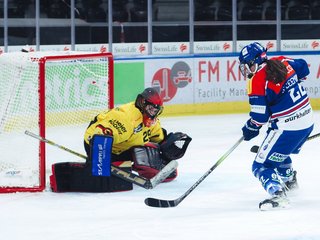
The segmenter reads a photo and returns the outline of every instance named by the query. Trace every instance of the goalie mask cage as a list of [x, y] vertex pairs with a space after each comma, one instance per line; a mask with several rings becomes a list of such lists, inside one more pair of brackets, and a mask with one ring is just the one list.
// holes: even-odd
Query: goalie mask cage
[[[54, 128], [58, 126], [73, 126], [77, 124], [83, 124], [88, 125], [95, 115], [102, 111], [113, 108], [114, 103], [113, 96], [113, 58], [111, 53], [54, 52], [33, 52], [29, 53], [15, 52], [0, 55], [0, 69], [1, 73], [0, 84], [0, 193], [19, 192], [30, 192], [43, 191], [46, 187], [46, 164], [47, 152], [45, 144], [24, 134], [26, 130], [33, 132], [45, 138], [48, 127]], [[80, 138], [74, 136], [73, 141], [83, 143], [85, 127], [81, 129]]]

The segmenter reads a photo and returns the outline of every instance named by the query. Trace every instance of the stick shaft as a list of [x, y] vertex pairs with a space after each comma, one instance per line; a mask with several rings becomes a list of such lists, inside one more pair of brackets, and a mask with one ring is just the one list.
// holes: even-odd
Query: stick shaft
[[42, 137], [31, 132], [26, 130], [25, 133], [27, 135], [37, 139], [40, 141], [44, 142], [51, 145], [59, 148], [70, 153], [79, 157], [85, 159], [88, 157], [84, 155], [68, 148], [64, 146], [58, 144], [54, 142]]
[[236, 149], [239, 144], [243, 141], [243, 137], [241, 137], [225, 154], [221, 157], [220, 158], [207, 172], [196, 182], [183, 194], [178, 198], [174, 200], [164, 200], [153, 198], [146, 198], [145, 200], [145, 204], [151, 207], [157, 207], [162, 208], [175, 207], [181, 203], [201, 182], [218, 166], [227, 158], [234, 149]]
[[192, 192], [207, 176], [216, 168], [229, 156], [234, 149], [236, 149], [239, 144], [243, 141], [243, 137], [241, 137], [225, 154], [221, 157], [220, 158], [204, 175], [191, 187], [190, 188], [186, 193], [181, 196], [181, 200], [180, 202]]

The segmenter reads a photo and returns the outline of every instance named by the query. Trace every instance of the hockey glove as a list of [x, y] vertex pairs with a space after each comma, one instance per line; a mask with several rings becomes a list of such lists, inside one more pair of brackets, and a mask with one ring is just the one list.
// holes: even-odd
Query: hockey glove
[[243, 135], [245, 141], [248, 141], [255, 137], [259, 135], [259, 131], [262, 126], [260, 125], [256, 125], [255, 122], [254, 124], [250, 118], [246, 123], [242, 129]]
[[192, 139], [192, 138], [187, 135], [187, 134], [180, 132], [177, 132], [173, 133], [169, 133], [164, 140], [160, 145], [161, 153], [161, 157], [165, 160], [169, 162], [169, 161], [178, 159], [183, 157], [186, 151], [188, 146]]

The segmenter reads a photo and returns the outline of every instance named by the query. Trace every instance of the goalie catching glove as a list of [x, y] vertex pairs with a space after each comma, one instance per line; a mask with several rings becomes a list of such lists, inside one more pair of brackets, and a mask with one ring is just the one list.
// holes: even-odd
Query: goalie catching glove
[[160, 146], [161, 154], [163, 159], [169, 161], [178, 159], [183, 157], [190, 142], [193, 139], [186, 134], [181, 132], [177, 132], [175, 133], [169, 133], [161, 144]]
[[[156, 175], [167, 164], [172, 160], [178, 159], [184, 156], [187, 148], [192, 139], [186, 134], [179, 132], [175, 133], [170, 133], [160, 145], [156, 143], [149, 143], [142, 147], [136, 147], [132, 148], [133, 168], [134, 171], [138, 172], [139, 175], [144, 177], [150, 179]], [[162, 182], [168, 182], [174, 180], [177, 176], [177, 170], [170, 175]]]

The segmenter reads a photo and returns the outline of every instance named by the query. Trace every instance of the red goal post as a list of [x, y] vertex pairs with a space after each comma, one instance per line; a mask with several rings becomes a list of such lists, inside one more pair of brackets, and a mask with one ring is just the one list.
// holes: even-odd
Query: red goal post
[[[57, 155], [50, 157], [50, 153], [44, 143], [31, 138], [23, 133], [27, 130], [36, 133], [45, 138], [53, 136], [59, 138], [60, 143], [71, 137], [65, 144], [72, 142], [82, 142], [85, 128], [97, 113], [114, 107], [114, 90], [113, 73], [114, 65], [112, 53], [55, 52], [32, 52], [28, 53], [17, 52], [0, 54], [0, 70], [3, 76], [0, 80], [0, 193], [19, 192], [28, 192], [43, 191], [46, 187], [46, 180], [51, 163], [55, 162]], [[81, 126], [76, 133], [65, 134], [77, 126]], [[60, 131], [60, 135], [55, 134]]]

